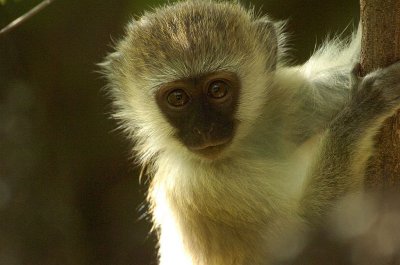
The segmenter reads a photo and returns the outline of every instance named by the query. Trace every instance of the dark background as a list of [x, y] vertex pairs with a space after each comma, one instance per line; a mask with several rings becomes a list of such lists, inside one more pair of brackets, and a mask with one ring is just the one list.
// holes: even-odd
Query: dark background
[[[57, 0], [43, 11], [10, 33], [0, 37], [0, 265], [140, 265], [155, 264], [155, 238], [149, 235], [150, 225], [145, 217], [145, 208], [141, 207], [146, 194], [146, 185], [138, 183], [138, 168], [130, 160], [130, 145], [119, 132], [115, 131], [115, 122], [109, 118], [109, 101], [102, 90], [105, 82], [97, 72], [97, 65], [110, 50], [111, 38], [118, 39], [122, 33], [123, 26], [132, 16], [137, 17], [145, 10], [158, 5], [164, 1], [141, 1]], [[305, 60], [328, 33], [340, 33], [349, 25], [358, 24], [358, 2], [354, 0], [279, 0], [259, 1], [253, 0], [253, 4], [276, 19], [289, 19], [288, 31], [292, 33], [291, 44], [294, 61], [299, 63]], [[14, 1], [8, 0], [5, 5], [0, 5], [0, 28], [19, 16], [40, 2], [31, 0]]]

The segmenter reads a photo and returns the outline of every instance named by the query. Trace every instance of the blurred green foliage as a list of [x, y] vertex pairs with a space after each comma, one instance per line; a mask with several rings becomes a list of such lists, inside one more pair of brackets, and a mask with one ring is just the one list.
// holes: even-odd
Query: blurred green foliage
[[[0, 0], [0, 5], [3, 5], [7, 3], [9, 1], [7, 0]], [[14, 0], [12, 1], [17, 2], [21, 1], [23, 0]]]
[[[139, 218], [146, 213], [142, 206], [145, 196], [146, 185], [139, 185], [137, 177], [138, 169], [130, 160], [130, 146], [120, 132], [115, 132], [116, 124], [109, 117], [110, 103], [102, 90], [106, 81], [97, 74], [97, 65], [110, 50], [111, 38], [118, 39], [123, 31], [123, 25], [132, 17], [139, 17], [145, 10], [166, 2], [159, 0], [119, 0], [114, 1], [72, 0], [68, 1], [56, 1], [34, 17], [5, 36], [0, 37], [0, 264], [13, 265], [136, 265], [155, 264], [155, 238], [148, 235], [150, 228], [149, 222]], [[358, 0], [285, 0], [255, 0], [251, 3], [276, 19], [289, 19], [287, 28], [290, 33], [291, 46], [294, 62], [303, 62], [315, 48], [315, 42], [320, 43], [329, 32], [340, 32], [350, 23], [357, 24]], [[38, 4], [41, 0], [25, 0], [20, 2], [10, 1], [0, 7], [0, 28]], [[241, 1], [248, 6], [250, 1]]]

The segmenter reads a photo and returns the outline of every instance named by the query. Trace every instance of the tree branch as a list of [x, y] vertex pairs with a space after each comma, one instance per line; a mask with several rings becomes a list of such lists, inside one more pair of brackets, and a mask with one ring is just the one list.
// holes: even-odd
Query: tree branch
[[[361, 59], [362, 75], [367, 74], [377, 68], [387, 66], [399, 60], [400, 60], [400, 0], [361, 0], [360, 5], [361, 9], [362, 41]], [[371, 161], [368, 171], [366, 182], [367, 188], [392, 189], [400, 190], [400, 111], [398, 114], [388, 119], [384, 124], [380, 133], [377, 138], [376, 152]]]
[[53, 2], [55, 1], [53, 0], [44, 0], [36, 6], [26, 13], [13, 21], [2, 29], [0, 31], [0, 36], [7, 33], [32, 17], [41, 11], [46, 7]]

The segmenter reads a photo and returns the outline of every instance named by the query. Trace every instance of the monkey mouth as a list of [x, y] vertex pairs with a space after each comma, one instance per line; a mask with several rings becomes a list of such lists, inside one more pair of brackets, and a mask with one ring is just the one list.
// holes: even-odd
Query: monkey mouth
[[190, 150], [195, 153], [201, 155], [201, 156], [209, 159], [213, 159], [217, 157], [230, 143], [232, 139], [223, 139], [218, 141], [206, 142], [201, 145], [193, 147], [189, 147]]

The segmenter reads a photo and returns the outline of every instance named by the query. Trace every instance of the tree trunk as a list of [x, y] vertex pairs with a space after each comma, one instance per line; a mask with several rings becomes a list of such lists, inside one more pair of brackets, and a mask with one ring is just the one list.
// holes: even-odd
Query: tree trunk
[[[361, 62], [362, 76], [380, 67], [384, 67], [400, 60], [400, 0], [360, 0], [361, 13], [362, 39]], [[367, 173], [366, 184], [366, 188], [377, 190], [388, 189], [400, 191], [400, 110], [396, 115], [386, 120], [377, 138], [376, 150], [375, 155], [371, 158]]]

